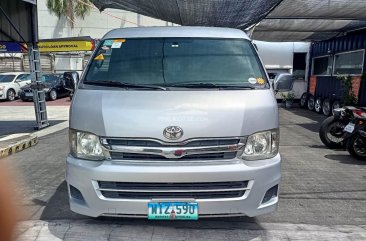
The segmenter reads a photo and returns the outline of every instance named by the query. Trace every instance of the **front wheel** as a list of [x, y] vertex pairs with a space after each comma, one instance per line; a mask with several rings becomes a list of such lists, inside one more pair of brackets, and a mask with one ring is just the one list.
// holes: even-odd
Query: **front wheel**
[[7, 99], [10, 101], [14, 101], [15, 99], [15, 91], [13, 89], [9, 89], [7, 92]]
[[350, 155], [357, 159], [362, 160], [366, 160], [366, 138], [359, 136], [361, 135], [356, 134], [348, 139], [346, 148]]
[[330, 116], [322, 122], [319, 132], [319, 136], [324, 145], [331, 149], [340, 149], [345, 147], [344, 139], [343, 135], [343, 131], [346, 125], [347, 124], [343, 121], [339, 119], [335, 119], [334, 116]]
[[52, 102], [53, 101], [57, 99], [57, 94], [56, 90], [51, 90], [49, 93], [49, 98]]

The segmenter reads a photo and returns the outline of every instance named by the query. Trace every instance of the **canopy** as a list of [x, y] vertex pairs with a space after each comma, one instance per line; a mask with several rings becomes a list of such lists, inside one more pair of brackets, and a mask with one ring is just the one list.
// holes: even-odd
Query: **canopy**
[[196, 0], [152, 0], [148, 1], [144, 0], [91, 0], [100, 10], [104, 10], [106, 8], [112, 8], [121, 9], [138, 13], [140, 14], [186, 26], [209, 26], [228, 27], [244, 29], [260, 21], [275, 7], [282, 1], [280, 0]]
[[325, 40], [342, 34], [351, 31], [360, 29], [366, 27], [366, 0], [284, 0], [254, 28], [252, 37], [259, 40], [282, 41], [314, 41]]
[[273, 41], [315, 41], [328, 39], [342, 34], [351, 31], [366, 27], [366, 0], [234, 0], [155, 0], [151, 1], [141, 0], [91, 0], [99, 9], [112, 8], [122, 9], [139, 13], [148, 16], [160, 19], [182, 25], [216, 26], [238, 28], [244, 30], [249, 30], [253, 38], [258, 40]]

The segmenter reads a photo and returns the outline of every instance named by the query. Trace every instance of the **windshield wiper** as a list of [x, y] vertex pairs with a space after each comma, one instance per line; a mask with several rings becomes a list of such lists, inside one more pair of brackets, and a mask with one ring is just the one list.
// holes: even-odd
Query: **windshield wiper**
[[180, 83], [182, 84], [177, 84], [169, 85], [169, 87], [174, 87], [193, 88], [208, 88], [225, 89], [255, 89], [255, 87], [249, 86], [231, 85], [220, 85], [212, 83]]
[[85, 81], [82, 83], [90, 85], [106, 86], [111, 87], [129, 88], [134, 88], [149, 89], [153, 89], [166, 90], [166, 88], [161, 86], [149, 85], [138, 84], [128, 83], [116, 81]]
[[191, 88], [219, 88], [221, 87], [217, 85], [212, 83], [178, 83], [180, 84], [176, 84], [168, 85], [168, 87], [174, 87]]

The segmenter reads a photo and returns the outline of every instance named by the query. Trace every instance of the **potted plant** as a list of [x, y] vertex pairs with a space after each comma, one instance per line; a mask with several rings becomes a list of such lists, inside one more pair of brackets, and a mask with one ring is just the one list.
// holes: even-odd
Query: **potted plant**
[[293, 92], [286, 92], [288, 93], [283, 93], [281, 94], [282, 98], [285, 103], [285, 107], [287, 108], [291, 108], [293, 105], [293, 103], [295, 96]]

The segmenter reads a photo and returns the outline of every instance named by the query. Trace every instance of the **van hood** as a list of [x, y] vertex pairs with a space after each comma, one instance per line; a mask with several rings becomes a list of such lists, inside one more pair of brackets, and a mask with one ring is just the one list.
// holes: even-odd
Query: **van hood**
[[102, 137], [117, 137], [150, 138], [160, 139], [167, 142], [172, 141], [165, 138], [163, 134], [164, 129], [169, 126], [178, 126], [182, 128], [184, 134], [179, 141], [194, 138], [229, 137], [245, 136], [260, 131], [278, 128], [278, 114], [277, 105], [272, 90], [228, 90], [156, 91], [134, 90], [102, 90], [78, 89], [74, 97], [70, 112], [70, 128], [93, 133]]

